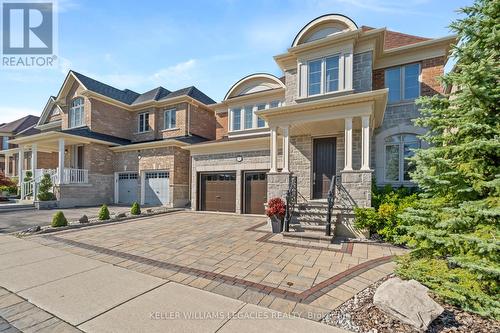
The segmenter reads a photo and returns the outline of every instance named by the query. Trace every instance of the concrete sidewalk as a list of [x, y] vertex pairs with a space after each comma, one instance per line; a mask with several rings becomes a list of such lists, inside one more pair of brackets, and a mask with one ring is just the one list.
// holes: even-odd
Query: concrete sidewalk
[[[27, 304], [32, 304], [59, 319], [85, 332], [189, 332], [193, 331], [208, 332], [280, 332], [284, 331], [299, 332], [345, 332], [345, 331], [309, 320], [298, 318], [212, 293], [161, 279], [45, 246], [26, 240], [22, 240], [9, 236], [0, 236], [0, 286], [28, 301], [12, 303], [13, 294], [0, 296], [0, 318], [22, 318]], [[36, 327], [42, 327], [49, 332], [54, 328], [43, 322], [43, 315], [40, 323], [34, 318], [28, 318], [31, 326], [23, 327], [23, 331], [37, 331]]]

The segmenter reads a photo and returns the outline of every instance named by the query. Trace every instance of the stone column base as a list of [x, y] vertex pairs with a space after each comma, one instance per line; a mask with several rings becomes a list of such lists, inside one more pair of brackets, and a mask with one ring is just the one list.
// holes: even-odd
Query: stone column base
[[290, 178], [291, 173], [283, 172], [274, 172], [267, 174], [267, 196], [268, 200], [274, 198], [279, 197], [286, 201], [286, 195], [289, 186]]
[[342, 184], [347, 191], [351, 197], [356, 203], [358, 207], [371, 207], [371, 194], [372, 176], [373, 170], [356, 170], [354, 171], [341, 171]]

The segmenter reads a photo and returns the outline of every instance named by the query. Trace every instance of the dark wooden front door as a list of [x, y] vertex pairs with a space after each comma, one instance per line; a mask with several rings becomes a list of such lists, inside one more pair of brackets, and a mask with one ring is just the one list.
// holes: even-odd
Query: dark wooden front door
[[331, 180], [336, 171], [336, 138], [332, 137], [330, 138], [322, 138], [314, 139], [313, 144], [313, 199], [318, 199], [327, 198], [328, 193]]
[[245, 186], [244, 195], [245, 199], [244, 212], [246, 214], [265, 214], [265, 210], [264, 205], [267, 200], [267, 177], [266, 172], [244, 172]]
[[236, 204], [236, 173], [211, 173], [209, 174], [201, 174], [200, 179], [200, 210], [205, 211], [235, 212]]

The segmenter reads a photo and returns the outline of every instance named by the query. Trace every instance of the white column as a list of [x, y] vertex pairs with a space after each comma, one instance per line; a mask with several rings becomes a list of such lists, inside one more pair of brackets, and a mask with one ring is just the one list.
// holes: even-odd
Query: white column
[[283, 128], [283, 167], [282, 172], [289, 172], [289, 128], [288, 126]]
[[363, 116], [361, 117], [362, 121], [362, 163], [361, 170], [370, 170], [370, 146], [369, 148], [370, 134], [369, 136], [370, 129], [369, 124], [370, 120], [370, 116]]
[[18, 175], [19, 187], [20, 185], [22, 190], [23, 177], [24, 161], [24, 147], [22, 146], [19, 147], [18, 156]]
[[60, 138], [58, 144], [59, 148], [58, 163], [58, 171], [57, 169], [58, 175], [58, 183], [59, 185], [64, 183], [64, 178], [63, 180], [64, 174], [64, 170], [65, 150], [65, 145], [64, 138]]
[[33, 179], [34, 179], [36, 175], [37, 163], [37, 144], [32, 144], [31, 157], [31, 167], [32, 175]]
[[10, 177], [11, 176], [10, 173], [11, 172], [10, 169], [10, 155], [6, 155], [4, 156], [5, 164], [5, 175], [6, 177]]
[[345, 121], [345, 166], [343, 170], [348, 171], [352, 170], [352, 144], [353, 146], [352, 139], [352, 118], [346, 118]]
[[273, 126], [270, 130], [271, 135], [270, 136], [270, 155], [271, 165], [270, 172], [273, 173], [277, 172], [277, 128]]

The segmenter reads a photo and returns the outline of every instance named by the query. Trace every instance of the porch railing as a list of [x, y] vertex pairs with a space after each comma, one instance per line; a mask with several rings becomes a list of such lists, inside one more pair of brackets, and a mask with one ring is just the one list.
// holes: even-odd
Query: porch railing
[[325, 235], [330, 236], [331, 234], [331, 228], [332, 212], [336, 202], [337, 201], [341, 216], [341, 218], [345, 211], [354, 209], [357, 205], [355, 201], [351, 196], [345, 187], [343, 186], [340, 175], [334, 175], [331, 180], [327, 200], [328, 203], [326, 220]]
[[88, 183], [88, 170], [84, 169], [65, 168], [63, 171], [63, 184], [84, 184]]
[[295, 206], [297, 202], [297, 197], [298, 193], [297, 188], [297, 176], [290, 175], [288, 189], [286, 195], [286, 207], [284, 225], [284, 230], [285, 232], [289, 232], [289, 228], [291, 220], [292, 217], [295, 209]]

